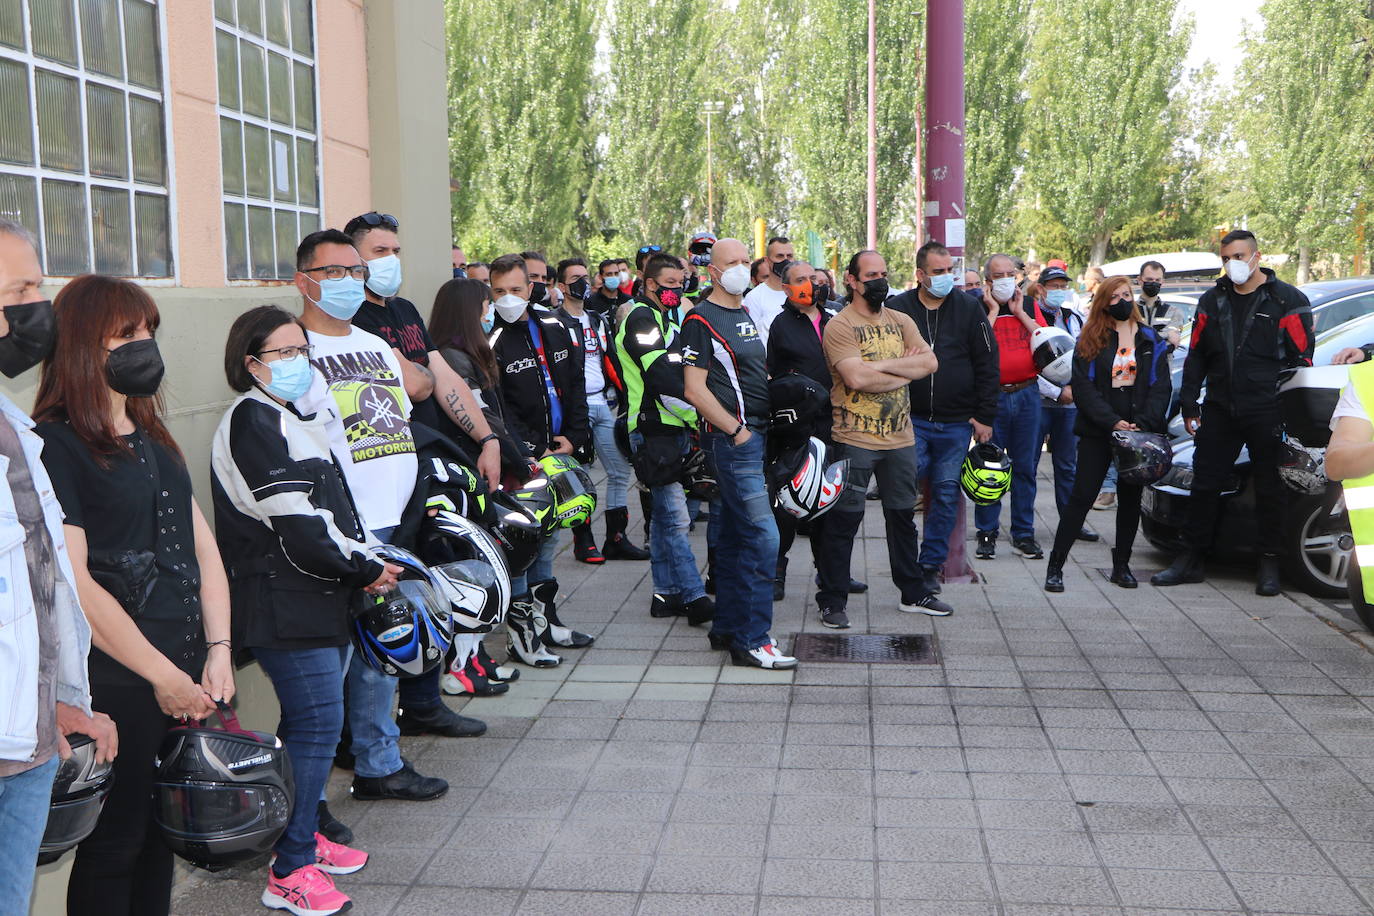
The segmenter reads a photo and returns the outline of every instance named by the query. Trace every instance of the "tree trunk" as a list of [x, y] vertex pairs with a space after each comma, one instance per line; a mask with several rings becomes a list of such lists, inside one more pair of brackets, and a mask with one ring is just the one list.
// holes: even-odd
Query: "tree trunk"
[[1105, 261], [1109, 242], [1112, 233], [1109, 228], [1098, 233], [1094, 238], [1089, 257], [1089, 266], [1101, 266]]
[[1308, 246], [1300, 246], [1298, 250], [1298, 262], [1296, 278], [1296, 283], [1300, 285], [1308, 283], [1310, 279], [1311, 251]]

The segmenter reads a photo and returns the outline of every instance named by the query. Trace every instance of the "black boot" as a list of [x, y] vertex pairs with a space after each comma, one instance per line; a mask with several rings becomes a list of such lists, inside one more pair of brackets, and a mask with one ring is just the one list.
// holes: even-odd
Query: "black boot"
[[716, 585], [714, 575], [714, 550], [708, 546], [708, 554], [706, 572], [704, 579], [704, 587], [707, 594], [714, 596], [716, 593]]
[[785, 578], [788, 564], [788, 560], [785, 556], [778, 560], [775, 571], [775, 576], [773, 582], [773, 601], [779, 601], [783, 599], [785, 591]]
[[584, 563], [595, 565], [604, 563], [606, 559], [597, 547], [590, 521], [573, 527], [574, 553], [575, 559]]
[[1166, 587], [1189, 583], [1202, 583], [1205, 579], [1202, 557], [1191, 551], [1185, 551], [1176, 558], [1168, 568], [1153, 575], [1150, 581], [1152, 585], [1159, 587]]
[[1260, 596], [1271, 597], [1280, 595], [1279, 562], [1277, 555], [1265, 554], [1260, 557], [1256, 588], [1255, 593]]
[[651, 543], [651, 524], [653, 505], [651, 491], [647, 488], [641, 488], [638, 490], [643, 520], [643, 535], [646, 543]]
[[631, 542], [625, 532], [628, 525], [628, 507], [607, 508], [605, 515], [607, 533], [601, 552], [606, 560], [636, 560], [640, 561], [649, 559], [649, 552]]
[[1112, 549], [1113, 566], [1109, 581], [1123, 588], [1133, 589], [1138, 587], [1138, 582], [1129, 567], [1130, 551], [1121, 549]]
[[1067, 557], [1057, 551], [1052, 551], [1047, 563], [1044, 591], [1058, 593], [1065, 591], [1063, 577], [1063, 567]]
[[584, 648], [594, 643], [594, 637], [574, 630], [563, 625], [557, 614], [556, 603], [558, 584], [556, 578], [542, 582], [531, 584], [531, 595], [537, 614], [541, 614], [548, 624], [541, 635], [542, 642], [549, 648]]

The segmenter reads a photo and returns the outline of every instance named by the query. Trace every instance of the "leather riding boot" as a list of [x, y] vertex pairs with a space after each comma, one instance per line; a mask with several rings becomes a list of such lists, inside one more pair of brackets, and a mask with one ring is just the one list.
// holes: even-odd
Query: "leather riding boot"
[[1109, 581], [1121, 587], [1131, 589], [1138, 587], [1138, 583], [1129, 566], [1131, 551], [1113, 548], [1112, 553], [1113, 564]]

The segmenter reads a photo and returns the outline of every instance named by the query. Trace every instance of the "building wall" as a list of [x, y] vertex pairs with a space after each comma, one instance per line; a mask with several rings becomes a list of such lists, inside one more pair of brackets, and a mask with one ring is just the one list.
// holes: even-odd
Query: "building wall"
[[[435, 290], [450, 274], [446, 67], [443, 0], [367, 0], [316, 0], [316, 59], [321, 139], [322, 224], [339, 228], [351, 217], [372, 209], [395, 214], [402, 223], [405, 293], [427, 313]], [[149, 286], [163, 319], [158, 341], [168, 368], [164, 386], [171, 432], [186, 453], [199, 505], [210, 516], [209, 453], [211, 436], [234, 394], [223, 381], [223, 343], [233, 319], [250, 307], [271, 302], [299, 312], [301, 299], [291, 283], [226, 282], [213, 14], [212, 3], [162, 0], [169, 81], [166, 108], [169, 125], [178, 279], [175, 286]], [[277, 713], [272, 688], [255, 665], [238, 672], [240, 717], [251, 727], [273, 730]], [[32, 912], [36, 914], [61, 914], [71, 856], [40, 870]], [[34, 370], [16, 381], [0, 380], [0, 389], [26, 409], [33, 403], [38, 373]]]

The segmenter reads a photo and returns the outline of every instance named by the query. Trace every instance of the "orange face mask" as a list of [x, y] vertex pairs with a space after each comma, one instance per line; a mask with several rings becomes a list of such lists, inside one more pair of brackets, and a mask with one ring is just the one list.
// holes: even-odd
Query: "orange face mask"
[[797, 284], [784, 284], [788, 299], [798, 305], [809, 306], [814, 303], [814, 287], [812, 281], [807, 281]]

